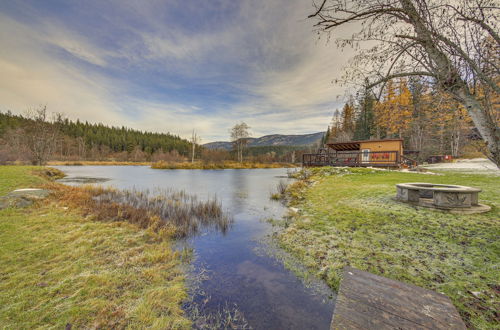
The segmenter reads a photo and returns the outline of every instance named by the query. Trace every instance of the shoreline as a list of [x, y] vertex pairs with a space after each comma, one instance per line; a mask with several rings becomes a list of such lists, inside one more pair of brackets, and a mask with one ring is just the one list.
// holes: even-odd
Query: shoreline
[[[296, 174], [297, 181], [288, 186], [284, 196], [291, 211], [288, 217], [276, 221], [280, 229], [276, 236], [277, 244], [295, 257], [308, 269], [327, 283], [334, 291], [338, 290], [343, 267], [348, 266], [443, 293], [450, 298], [468, 326], [478, 328], [488, 328], [495, 324], [496, 302], [500, 297], [493, 284], [497, 280], [495, 267], [499, 262], [497, 237], [500, 233], [500, 212], [499, 177], [455, 172], [444, 172], [440, 175], [427, 175], [418, 173], [351, 168], [325, 168], [306, 169]], [[393, 201], [396, 183], [422, 181], [436, 183], [468, 185], [483, 188], [479, 199], [493, 208], [490, 212], [471, 216], [453, 214], [413, 207]]]
[[[240, 163], [231, 161], [217, 162], [197, 162], [193, 163], [189, 162], [137, 162], [115, 161], [49, 161], [46, 166], [149, 166], [154, 169], [231, 169], [255, 169], [278, 168], [295, 168], [300, 167], [300, 165], [287, 163], [262, 163], [246, 162]], [[17, 165], [21, 167], [26, 165]]]
[[151, 168], [156, 169], [222, 169], [257, 169], [280, 168], [291, 168], [300, 167], [294, 164], [284, 163], [259, 163], [245, 162], [241, 163], [230, 161], [225, 161], [223, 162], [210, 162], [206, 163], [202, 162], [198, 162], [192, 163], [188, 162], [178, 163], [158, 162], [151, 165]]

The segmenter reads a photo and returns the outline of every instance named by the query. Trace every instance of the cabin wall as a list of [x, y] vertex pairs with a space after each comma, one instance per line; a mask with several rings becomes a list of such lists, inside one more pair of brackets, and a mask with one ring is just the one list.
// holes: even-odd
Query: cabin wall
[[[403, 148], [402, 141], [368, 141], [360, 143], [360, 150], [368, 149], [372, 152], [382, 152], [381, 154], [371, 154], [370, 157], [371, 157], [370, 162], [375, 164], [377, 163], [384, 164], [382, 163], [392, 162], [397, 163], [397, 156], [393, 153], [383, 154], [383, 152], [389, 151], [398, 151], [400, 157], [403, 153]], [[380, 162], [376, 162], [379, 157], [381, 160]]]

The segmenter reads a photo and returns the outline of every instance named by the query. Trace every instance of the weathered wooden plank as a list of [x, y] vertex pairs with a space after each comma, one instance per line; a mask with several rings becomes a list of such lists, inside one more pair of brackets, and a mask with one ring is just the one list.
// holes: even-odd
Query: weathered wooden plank
[[345, 286], [347, 294], [351, 299], [359, 300], [372, 305], [387, 312], [395, 314], [400, 313], [404, 313], [407, 318], [415, 322], [428, 326], [438, 323], [449, 324], [455, 321], [452, 315], [455, 310], [448, 298], [443, 295], [438, 294], [429, 290], [421, 291], [414, 291], [412, 287], [406, 287], [402, 282], [396, 282], [397, 285], [386, 285], [360, 278], [356, 278], [350, 281], [347, 281]]
[[396, 281], [352, 268], [346, 266], [337, 299], [336, 306], [332, 322], [332, 329], [460, 329], [465, 329], [465, 326], [454, 306], [447, 296], [417, 286]]
[[[344, 272], [346, 276], [355, 276], [353, 279], [357, 281], [362, 281], [363, 279], [395, 288], [401, 288], [412, 289], [414, 292], [422, 294], [430, 294], [436, 296], [436, 298], [444, 303], [448, 303], [449, 298], [442, 294], [408, 283], [397, 281], [381, 276], [376, 275], [368, 272], [363, 271], [350, 267], [346, 267], [345, 272]], [[348, 273], [354, 273], [352, 275]]]
[[334, 318], [335, 329], [352, 329], [349, 327], [341, 327], [338, 323], [338, 316], [345, 324], [345, 319], [346, 319], [363, 329], [393, 329], [397, 328], [408, 329], [414, 329], [418, 330], [429, 329], [427, 327], [409, 320], [402, 316], [390, 313], [372, 306], [369, 304], [365, 304], [361, 301], [353, 300], [351, 297], [339, 296], [337, 299], [336, 308]]
[[[397, 310], [407, 313], [408, 317], [414, 316], [416, 321], [422, 322], [427, 321], [435, 325], [435, 323], [443, 323], [443, 327], [456, 323], [463, 324], [461, 319], [449, 298], [442, 294], [410, 284], [403, 283], [365, 272], [354, 270], [353, 275], [353, 280], [347, 283], [356, 281], [357, 284], [362, 284], [354, 287], [351, 293], [357, 292], [362, 296], [373, 298], [376, 304], [381, 304], [380, 308], [389, 309], [393, 312]], [[379, 284], [377, 290], [372, 290], [374, 287], [373, 283]], [[369, 285], [366, 291], [364, 287], [365, 284]], [[349, 272], [346, 273], [349, 277]], [[358, 291], [361, 288], [362, 292]]]
[[438, 327], [447, 328], [449, 324], [453, 324], [456, 320], [447, 316], [450, 312], [431, 302], [426, 302], [416, 309], [414, 309], [410, 306], [404, 305], [404, 302], [397, 306], [386, 302], [392, 298], [389, 295], [384, 298], [378, 298], [376, 294], [370, 296], [359, 294], [351, 294], [346, 298], [350, 301], [354, 301], [367, 306], [374, 309], [380, 313], [388, 316], [395, 315], [404, 315], [404, 319], [427, 328]]

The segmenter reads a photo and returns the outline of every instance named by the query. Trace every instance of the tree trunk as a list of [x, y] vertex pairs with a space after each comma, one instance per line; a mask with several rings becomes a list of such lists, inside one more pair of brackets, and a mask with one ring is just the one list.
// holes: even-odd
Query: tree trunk
[[480, 134], [487, 145], [489, 154], [488, 157], [500, 168], [500, 131], [496, 124], [486, 110], [474, 96], [470, 92], [466, 81], [464, 81], [451, 61], [446, 54], [441, 51], [436, 45], [433, 39], [432, 34], [426, 27], [422, 19], [416, 9], [411, 0], [400, 0], [401, 5], [407, 13], [417, 35], [419, 39], [423, 40], [422, 44], [430, 58], [436, 66], [435, 73], [440, 85], [446, 90], [456, 97], [466, 108]]
[[239, 162], [242, 163], [243, 159], [243, 142], [240, 142], [240, 146], [239, 153], [240, 153], [239, 158]]
[[441, 123], [440, 128], [439, 146], [439, 151], [440, 155], [443, 155], [444, 153], [444, 130], [445, 124], [443, 123]]
[[465, 106], [467, 111], [486, 144], [489, 152], [488, 158], [498, 166], [496, 167], [500, 167], [500, 131], [496, 124], [487, 112], [475, 98], [475, 97], [462, 88], [456, 94]]
[[193, 141], [192, 146], [192, 156], [191, 163], [194, 163], [195, 153], [195, 144]]

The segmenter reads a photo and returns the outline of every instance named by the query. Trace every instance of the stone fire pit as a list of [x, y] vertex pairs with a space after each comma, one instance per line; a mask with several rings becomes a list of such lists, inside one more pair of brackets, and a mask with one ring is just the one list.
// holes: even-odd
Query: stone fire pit
[[492, 208], [483, 204], [479, 204], [478, 200], [478, 196], [481, 189], [464, 186], [426, 183], [402, 183], [396, 185], [397, 191], [396, 200], [415, 205], [449, 211], [455, 213], [480, 213], [489, 211]]

